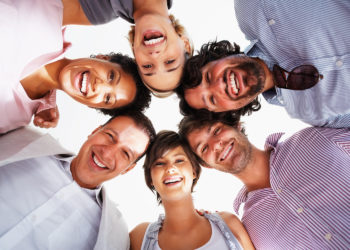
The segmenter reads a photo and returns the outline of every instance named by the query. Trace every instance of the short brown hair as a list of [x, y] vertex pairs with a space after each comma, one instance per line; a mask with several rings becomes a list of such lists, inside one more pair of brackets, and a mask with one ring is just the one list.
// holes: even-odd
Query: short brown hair
[[198, 180], [201, 172], [201, 168], [198, 162], [196, 157], [192, 151], [190, 147], [184, 139], [179, 136], [179, 134], [173, 131], [163, 130], [158, 133], [154, 141], [147, 152], [143, 167], [144, 168], [145, 180], [147, 185], [152, 191], [156, 193], [158, 203], [161, 204], [161, 198], [160, 196], [152, 184], [151, 172], [154, 162], [158, 159], [163, 156], [164, 153], [177, 147], [180, 146], [182, 147], [192, 166], [196, 175], [196, 177], [193, 181], [192, 185], [191, 190], [192, 191]]

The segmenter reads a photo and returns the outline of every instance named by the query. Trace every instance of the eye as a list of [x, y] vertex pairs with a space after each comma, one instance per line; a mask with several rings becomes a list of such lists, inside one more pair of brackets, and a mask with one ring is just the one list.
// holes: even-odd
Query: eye
[[123, 150], [123, 153], [128, 160], [130, 160], [130, 156], [128, 152], [125, 150]]
[[174, 60], [176, 59], [173, 59], [165, 61], [166, 64], [171, 64], [176, 61]]
[[207, 70], [206, 75], [206, 80], [209, 84], [210, 83], [209, 72]]
[[109, 95], [108, 93], [105, 98], [105, 104], [109, 104], [111, 97], [110, 93]]
[[202, 148], [201, 152], [202, 154], [206, 152], [208, 148], [208, 145], [206, 145]]
[[177, 159], [176, 158], [175, 163], [181, 163], [185, 161], [182, 159]]
[[158, 161], [154, 163], [154, 166], [163, 166], [166, 164], [163, 162]]
[[107, 134], [109, 138], [114, 142], [114, 138], [112, 134], [108, 132], [105, 132], [106, 136]]
[[216, 129], [215, 127], [213, 134], [215, 135], [219, 134], [219, 133], [221, 130], [220, 126], [219, 128], [218, 126]]
[[211, 95], [210, 97], [210, 101], [214, 106], [216, 103], [216, 101], [213, 95]]
[[114, 80], [115, 76], [115, 74], [113, 70], [110, 72], [108, 79], [110, 83], [111, 82]]
[[141, 66], [146, 69], [149, 69], [153, 66], [150, 64], [146, 64]]

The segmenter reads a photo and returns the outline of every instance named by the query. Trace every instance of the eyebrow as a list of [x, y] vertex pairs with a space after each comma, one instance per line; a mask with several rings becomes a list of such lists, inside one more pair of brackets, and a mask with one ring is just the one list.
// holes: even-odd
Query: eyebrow
[[[128, 151], [131, 155], [131, 159], [129, 160], [134, 160], [135, 158], [135, 154], [133, 150], [128, 146], [127, 147]], [[112, 128], [108, 127], [106, 127], [106, 129], [112, 132], [117, 138], [119, 137], [119, 133]]]

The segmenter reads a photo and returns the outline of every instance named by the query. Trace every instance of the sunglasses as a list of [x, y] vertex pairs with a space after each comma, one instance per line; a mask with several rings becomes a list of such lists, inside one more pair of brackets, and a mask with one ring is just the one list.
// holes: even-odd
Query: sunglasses
[[317, 84], [319, 80], [324, 77], [318, 72], [317, 68], [311, 65], [302, 65], [295, 68], [290, 72], [287, 71], [277, 65], [273, 65], [273, 73], [275, 80], [276, 86], [280, 88], [290, 89], [295, 90], [304, 90], [312, 87]]

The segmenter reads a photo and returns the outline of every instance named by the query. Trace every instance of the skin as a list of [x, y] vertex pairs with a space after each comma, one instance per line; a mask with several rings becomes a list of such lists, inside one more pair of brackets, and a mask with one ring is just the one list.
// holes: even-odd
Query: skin
[[[251, 102], [261, 93], [273, 87], [274, 85], [272, 75], [264, 62], [257, 58], [252, 58], [241, 55], [233, 55], [208, 63], [201, 69], [202, 75], [202, 81], [197, 87], [185, 90], [185, 100], [190, 106], [196, 109], [207, 109], [216, 112], [220, 112], [239, 109], [245, 106]], [[231, 76], [234, 76], [235, 81], [238, 91], [237, 93], [234, 87], [232, 87]]]
[[223, 172], [232, 174], [241, 180], [245, 185], [249, 191], [270, 187], [270, 171], [269, 167], [270, 151], [259, 150], [248, 141], [245, 135], [240, 132], [240, 127], [236, 128], [216, 122], [191, 131], [186, 137], [194, 153], [202, 159], [205, 163], [205, 167], [212, 168]]
[[[90, 107], [97, 108], [103, 108], [110, 109], [125, 106], [133, 101], [136, 95], [136, 85], [131, 75], [124, 72], [119, 64], [109, 62], [108, 57], [103, 59], [97, 58], [83, 58], [71, 60], [65, 58], [44, 66], [21, 80], [21, 83], [27, 94], [32, 99], [36, 99], [41, 98], [47, 94], [50, 90], [57, 89], [62, 90], [74, 99], [79, 102]], [[34, 119], [34, 124], [44, 127], [57, 124], [59, 116], [57, 108], [37, 114]], [[87, 91], [83, 93], [80, 88], [82, 87], [83, 71], [87, 80]]]
[[115, 118], [107, 124], [96, 129], [88, 138], [81, 148], [78, 154], [73, 160], [70, 167], [73, 177], [73, 178], [81, 187], [93, 189], [100, 185], [104, 182], [113, 178], [120, 174], [124, 174], [131, 170], [136, 164], [137, 159], [144, 153], [149, 143], [149, 136], [140, 128], [139, 128], [131, 118], [126, 116], [121, 116]]
[[[156, 93], [161, 93], [168, 92], [177, 87], [180, 79], [185, 61], [185, 52], [191, 53], [191, 49], [188, 39], [184, 36], [177, 34], [170, 20], [166, 1], [146, 0], [148, 1], [134, 1], [134, 12], [133, 16], [135, 21], [135, 34], [134, 38], [133, 51], [139, 70], [142, 79], [146, 86]], [[148, 35], [154, 34], [161, 35], [165, 38], [163, 41], [152, 45], [146, 45], [143, 38]]]
[[[156, 190], [160, 195], [164, 206], [165, 214], [165, 218], [161, 229], [158, 235], [158, 240], [159, 246], [163, 249], [195, 249], [200, 247], [208, 242], [211, 236], [211, 227], [209, 221], [204, 217], [199, 215], [194, 208], [191, 193], [192, 182], [195, 177], [194, 171], [188, 157], [180, 146], [166, 152], [162, 157], [156, 160], [151, 170], [152, 182]], [[232, 214], [227, 213], [222, 215], [224, 219], [234, 234], [240, 235], [238, 238], [243, 246], [248, 249], [253, 249], [253, 245], [239, 220]], [[140, 249], [145, 232], [149, 223], [142, 223], [130, 231], [131, 249]], [[168, 185], [164, 183], [167, 179], [175, 176], [181, 178], [180, 182]]]

